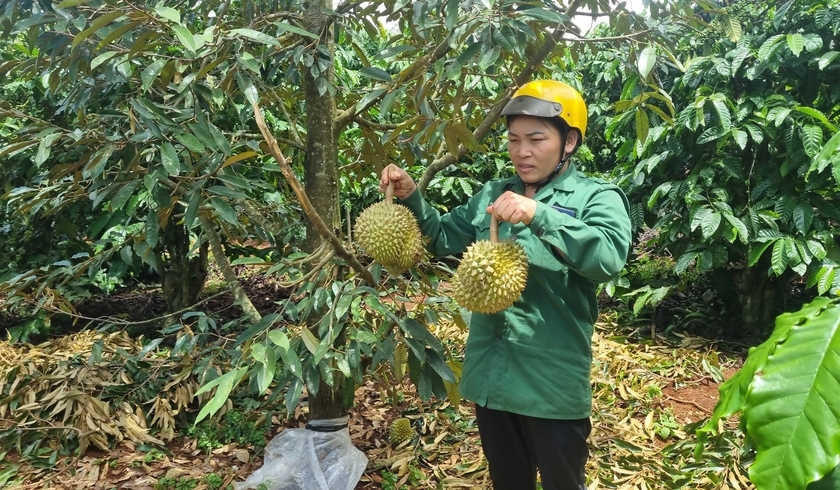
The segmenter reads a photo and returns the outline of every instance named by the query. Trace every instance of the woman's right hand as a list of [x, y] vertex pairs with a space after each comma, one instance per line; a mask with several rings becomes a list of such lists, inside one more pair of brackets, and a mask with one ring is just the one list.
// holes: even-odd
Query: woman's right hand
[[393, 195], [402, 200], [408, 198], [417, 188], [416, 184], [413, 179], [409, 176], [405, 170], [394, 164], [390, 164], [383, 169], [381, 174], [380, 187], [379, 185], [380, 192], [385, 192], [389, 183], [393, 181], [394, 185]]

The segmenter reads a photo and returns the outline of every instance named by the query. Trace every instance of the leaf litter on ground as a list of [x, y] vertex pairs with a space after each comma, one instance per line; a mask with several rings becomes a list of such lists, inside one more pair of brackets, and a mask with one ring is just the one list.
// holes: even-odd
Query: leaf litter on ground
[[[167, 388], [149, 403], [110, 406], [102, 400], [104, 391], [134, 380], [111, 359], [106, 372], [70, 370], [66, 361], [81, 353], [83, 357], [140, 351], [140, 343], [124, 334], [104, 334], [86, 331], [26, 349], [0, 342], [0, 384], [10, 382], [10, 374], [30, 373], [29, 384], [36, 395], [25, 395], [30, 402], [11, 411], [0, 405], [0, 432], [13, 433], [15, 428], [40, 434], [39, 448], [54, 453], [64, 430], [73, 430], [89, 437], [90, 448], [81, 458], [54, 458], [50, 465], [20, 457], [14, 450], [1, 455], [0, 475], [13, 469], [8, 488], [66, 489], [83, 488], [130, 488], [142, 490], [165, 488], [223, 489], [232, 481], [241, 481], [261, 465], [259, 446], [231, 443], [208, 449], [198, 447], [197, 439], [176, 435], [173, 405], [185, 408], [184, 399], [197, 390], [198, 382], [190, 377], [177, 378], [176, 366], [164, 366], [159, 355], [157, 369], [170, 371]], [[597, 324], [593, 340], [593, 429], [590, 438], [589, 489], [754, 489], [745, 476], [752, 455], [742, 449], [743, 439], [735, 420], [721, 425], [718, 436], [708, 439], [702, 459], [696, 461], [694, 429], [707, 418], [717, 399], [717, 385], [740, 367], [740, 357], [720, 355], [714, 342], [680, 333], [669, 339], [629, 339], [607, 320]], [[369, 457], [369, 466], [358, 485], [358, 489], [460, 488], [492, 489], [471, 402], [455, 400], [421, 401], [409, 380], [395, 381], [389, 365], [384, 365], [357, 387], [349, 421], [352, 441]], [[441, 322], [436, 332], [460, 358], [467, 332], [453, 323]], [[287, 427], [303, 427], [306, 421], [305, 404], [287, 418], [278, 413], [270, 416], [271, 435]], [[415, 435], [397, 446], [388, 443], [389, 424], [402, 417], [409, 418]], [[107, 436], [118, 442], [111, 448]], [[21, 419], [20, 412], [33, 416]]]

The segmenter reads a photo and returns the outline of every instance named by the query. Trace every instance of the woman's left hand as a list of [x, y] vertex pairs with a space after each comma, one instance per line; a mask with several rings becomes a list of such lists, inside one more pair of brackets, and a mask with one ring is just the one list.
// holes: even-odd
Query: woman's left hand
[[528, 225], [533, 220], [536, 209], [536, 201], [508, 190], [498, 198], [491, 205], [487, 207], [486, 211], [491, 214], [500, 222], [504, 221], [513, 224], [521, 223]]

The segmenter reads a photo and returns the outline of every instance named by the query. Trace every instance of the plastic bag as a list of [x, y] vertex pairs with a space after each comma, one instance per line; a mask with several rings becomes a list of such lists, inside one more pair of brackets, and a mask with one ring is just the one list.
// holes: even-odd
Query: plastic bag
[[254, 472], [243, 483], [233, 483], [235, 490], [255, 489], [264, 483], [267, 490], [353, 490], [358, 483], [368, 463], [368, 458], [352, 444], [347, 426], [347, 417], [335, 419], [313, 420], [307, 424], [305, 429], [286, 429], [272, 439], [266, 447], [263, 466]]

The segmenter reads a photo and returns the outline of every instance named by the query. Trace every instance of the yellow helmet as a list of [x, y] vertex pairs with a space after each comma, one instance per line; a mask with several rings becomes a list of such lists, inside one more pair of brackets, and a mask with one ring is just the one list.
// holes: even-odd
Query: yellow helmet
[[502, 112], [503, 116], [526, 115], [549, 118], [557, 117], [564, 121], [569, 127], [579, 130], [582, 138], [585, 136], [587, 123], [587, 110], [585, 102], [579, 92], [572, 87], [562, 82], [551, 80], [537, 80], [525, 84], [518, 89], [504, 108]]

